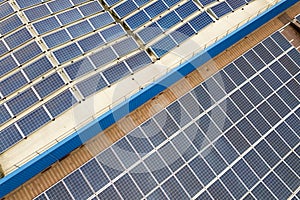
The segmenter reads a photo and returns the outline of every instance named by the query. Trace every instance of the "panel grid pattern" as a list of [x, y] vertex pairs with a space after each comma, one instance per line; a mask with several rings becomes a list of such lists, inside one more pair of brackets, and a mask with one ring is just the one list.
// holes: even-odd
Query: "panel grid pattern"
[[[89, 193], [91, 198], [106, 199], [112, 198], [117, 199], [140, 199], [144, 197], [148, 199], [187, 199], [191, 198], [200, 199], [204, 198], [221, 199], [247, 199], [252, 196], [258, 199], [288, 199], [300, 186], [299, 156], [297, 152], [300, 143], [299, 130], [300, 119], [298, 115], [300, 107], [300, 99], [294, 87], [299, 87], [300, 83], [295, 79], [300, 73], [300, 66], [293, 61], [293, 70], [288, 70], [289, 66], [282, 65], [289, 75], [288, 79], [279, 79], [280, 85], [273, 89], [269, 84], [271, 78], [264, 73], [275, 60], [258, 70], [246, 60], [236, 59], [236, 65], [232, 63], [195, 88], [132, 131], [90, 161], [94, 163], [93, 169], [97, 168], [103, 178], [102, 185], [107, 185], [92, 193], [88, 192], [96, 187], [84, 188], [88, 175], [84, 181], [80, 177], [71, 184], [79, 184], [76, 193], [81, 195]], [[237, 72], [244, 77], [244, 82], [238, 82], [234, 81]], [[282, 51], [278, 58], [285, 57], [292, 47]], [[67, 185], [61, 190], [70, 191], [69, 195], [74, 194], [72, 187]], [[44, 193], [50, 199], [53, 194], [51, 188]], [[66, 178], [55, 185], [62, 185], [68, 177], [75, 176], [73, 172]], [[231, 90], [224, 87], [227, 82], [232, 84]], [[79, 170], [88, 170], [86, 164], [81, 166]], [[280, 75], [275, 71], [268, 71], [276, 77]], [[266, 53], [256, 54], [263, 60]], [[249, 66], [252, 73], [242, 67]], [[201, 99], [206, 95], [205, 104]], [[87, 185], [95, 185], [94, 181]], [[276, 45], [281, 48], [275, 39]], [[269, 53], [272, 49], [266, 49]], [[223, 82], [222, 76], [226, 77]], [[247, 65], [240, 65], [242, 62]], [[238, 102], [242, 100], [242, 105]]]

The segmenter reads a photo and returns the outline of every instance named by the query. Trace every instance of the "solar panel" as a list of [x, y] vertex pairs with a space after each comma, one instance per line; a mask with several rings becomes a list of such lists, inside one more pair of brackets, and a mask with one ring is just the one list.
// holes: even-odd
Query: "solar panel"
[[146, 23], [146, 22], [150, 20], [150, 18], [146, 13], [144, 10], [142, 10], [133, 15], [128, 18], [124, 21], [126, 24], [130, 29], [130, 30], [134, 30]]
[[52, 48], [62, 44], [66, 42], [71, 40], [71, 38], [68, 33], [65, 29], [63, 29], [45, 36], [42, 38], [45, 43], [46, 44], [48, 48]]
[[42, 3], [42, 0], [34, 0], [30, 1], [24, 0], [16, 0], [17, 5], [21, 8], [25, 8], [36, 4]]
[[51, 120], [49, 116], [45, 110], [44, 107], [38, 107], [38, 108], [26, 115], [17, 121], [16, 123], [20, 128], [22, 132], [25, 136], [27, 136], [41, 127]]
[[247, 2], [244, 0], [226, 0], [226, 1], [230, 6], [233, 10], [235, 10], [239, 8], [240, 7], [244, 6]]
[[97, 29], [107, 26], [106, 25], [112, 24], [111, 23], [115, 22], [115, 21], [109, 12], [106, 11], [106, 12], [100, 14], [93, 17], [89, 19], [89, 21], [93, 26], [96, 30]]
[[217, 0], [198, 0], [198, 3], [199, 1], [202, 6], [203, 7], [208, 5], [216, 1]]
[[171, 11], [173, 12], [169, 12], [169, 13], [158, 20], [157, 19], [157, 24], [165, 31], [169, 29], [181, 21], [180, 17], [179, 17], [175, 11]]
[[8, 49], [5, 45], [1, 39], [0, 44], [0, 56], [1, 56], [9, 51], [8, 50]]
[[194, 30], [198, 32], [199, 31], [208, 25], [213, 22], [212, 18], [209, 16], [207, 12], [204, 12], [200, 14], [191, 20], [189, 21], [190, 25], [194, 28]]
[[3, 96], [6, 96], [14, 92], [29, 82], [27, 80], [21, 71], [19, 71], [10, 76], [0, 82], [0, 91]]
[[11, 111], [14, 115], [14, 116], [22, 112], [39, 101], [39, 99], [36, 95], [34, 91], [30, 88], [21, 93], [18, 94], [18, 95], [6, 102]]
[[1, 21], [0, 26], [0, 34], [3, 35], [4, 35], [18, 28], [23, 25], [23, 23], [17, 14], [15, 14]]
[[111, 47], [107, 47], [107, 48], [101, 50], [93, 54], [89, 57], [96, 68], [98, 68], [109, 63], [113, 61], [118, 57]]
[[27, 29], [28, 28], [24, 28], [22, 29], [17, 31], [5, 38], [4, 39], [4, 40], [10, 49], [13, 49], [19, 46], [33, 38], [33, 37]]
[[129, 0], [125, 1], [120, 4], [114, 8], [113, 9], [113, 10], [117, 15], [119, 18], [122, 18], [129, 14], [135, 10], [138, 9], [138, 5], [132, 0]]
[[58, 12], [64, 10], [73, 6], [73, 4], [68, 0], [56, 0], [54, 1], [48, 2], [47, 4], [51, 11], [55, 13], [56, 12]]
[[117, 54], [119, 58], [120, 57], [121, 57], [137, 49], [138, 49], [139, 46], [136, 41], [133, 37], [129, 37], [119, 42], [112, 45], [112, 47]]
[[144, 9], [146, 13], [147, 13], [150, 18], [153, 18], [157, 16], [168, 9], [168, 6], [163, 2], [165, 1], [159, 0], [157, 1], [152, 4], [148, 6]]
[[47, 4], [41, 4], [43, 5], [36, 6], [32, 8], [25, 10], [24, 13], [27, 18], [30, 22], [38, 19], [42, 18], [51, 14], [51, 12], [46, 5]]
[[31, 81], [44, 74], [54, 68], [52, 64], [46, 56], [45, 56], [32, 63], [24, 68], [23, 69], [24, 73], [25, 73], [29, 80], [31, 80]]
[[120, 24], [115, 24], [117, 25], [112, 26], [101, 31], [100, 32], [101, 36], [102, 35], [106, 42], [110, 42], [125, 35], [126, 33], [125, 31]]
[[8, 16], [14, 12], [14, 10], [12, 6], [11, 6], [9, 2], [7, 2], [1, 5], [0, 6], [0, 19], [1, 19]]
[[134, 0], [136, 4], [140, 7], [144, 5], [150, 1], [151, 0]]
[[135, 71], [152, 63], [152, 59], [151, 58], [146, 51], [142, 51], [126, 59], [125, 61], [128, 67], [133, 71]]
[[180, 0], [163, 0], [165, 4], [169, 7], [171, 7], [180, 2]]
[[53, 16], [48, 18], [47, 18], [36, 22], [32, 24], [32, 25], [38, 34], [43, 34], [52, 30], [54, 30], [60, 27], [60, 24], [58, 20]]
[[41, 98], [44, 98], [60, 88], [65, 85], [64, 81], [58, 73], [54, 73], [49, 76], [45, 78], [44, 79], [33, 86], [34, 88], [37, 92]]
[[64, 70], [70, 79], [71, 80], [72, 80], [76, 79], [89, 72], [93, 70], [94, 70], [94, 68], [92, 64], [89, 59], [82, 59], [69, 65], [64, 68]]
[[108, 68], [103, 71], [103, 74], [109, 83], [111, 84], [130, 74], [130, 72], [125, 63], [124, 62], [120, 62], [120, 63], [114, 65]]
[[58, 13], [57, 17], [63, 26], [64, 25], [71, 23], [80, 19], [84, 17], [82, 15], [77, 8], [75, 8], [59, 14]]
[[59, 63], [60, 64], [61, 64], [74, 58], [82, 54], [82, 52], [76, 43], [71, 43], [73, 44], [69, 44], [69, 45], [59, 49], [53, 52], [53, 54]]
[[12, 117], [4, 104], [1, 104], [0, 107], [1, 116], [0, 117], [0, 124], [2, 124], [7, 121]]
[[159, 59], [161, 57], [177, 46], [177, 44], [174, 40], [169, 34], [162, 39], [157, 42], [150, 47], [150, 48], [153, 52]]
[[100, 3], [97, 1], [93, 1], [89, 3], [79, 7], [79, 9], [81, 12], [85, 17], [96, 13], [99, 12], [103, 11], [104, 10]]
[[189, 23], [187, 23], [183, 25], [175, 30], [174, 32], [170, 33], [170, 34], [174, 40], [177, 44], [180, 44], [196, 33], [194, 29], [193, 29]]
[[67, 28], [67, 29], [70, 34], [72, 38], [76, 38], [86, 34], [93, 31], [94, 30], [92, 26], [91, 26], [87, 20], [86, 20], [71, 26]]
[[96, 74], [82, 81], [77, 84], [76, 85], [77, 88], [83, 96], [83, 97], [87, 97], [102, 89], [107, 86], [107, 83], [106, 83], [101, 75], [102, 74]]
[[215, 14], [217, 18], [219, 18], [231, 12], [232, 12], [232, 8], [230, 7], [226, 1], [222, 2], [210, 8], [211, 11]]
[[11, 55], [9, 55], [5, 57], [0, 60], [0, 67], [1, 65], [0, 72], [0, 76], [1, 76], [11, 71], [17, 67], [18, 65]]
[[136, 33], [139, 38], [141, 39], [144, 44], [148, 43], [154, 39], [156, 38], [163, 33], [163, 29], [155, 22], [153, 23]]
[[0, 150], [1, 154], [3, 152], [15, 144], [23, 138], [21, 134], [14, 124], [11, 125], [5, 128], [0, 131]]
[[191, 15], [195, 12], [199, 10], [198, 6], [192, 1], [189, 1], [185, 3], [179, 7], [175, 9], [175, 12], [179, 15], [181, 19], [184, 19]]
[[45, 103], [45, 106], [49, 112], [50, 112], [51, 116], [56, 117], [61, 114], [65, 111], [72, 107], [73, 105], [77, 103], [77, 99], [74, 96], [72, 92], [68, 89], [60, 93], [50, 100]]
[[35, 41], [28, 44], [20, 49], [16, 50], [13, 54], [16, 59], [17, 60], [19, 64], [23, 64], [32, 59], [36, 57], [42, 53], [42, 51], [40, 47], [37, 43], [36, 41]]
[[104, 1], [109, 7], [115, 4], [121, 0], [104, 0]]

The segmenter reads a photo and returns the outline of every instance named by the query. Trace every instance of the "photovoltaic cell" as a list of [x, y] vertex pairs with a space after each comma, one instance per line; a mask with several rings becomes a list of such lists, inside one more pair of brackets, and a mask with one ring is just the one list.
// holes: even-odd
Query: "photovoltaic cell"
[[6, 18], [7, 19], [2, 20], [0, 24], [0, 34], [3, 35], [4, 35], [14, 30], [23, 25], [23, 23], [17, 14], [15, 14], [11, 16]]
[[9, 148], [15, 144], [23, 138], [18, 130], [14, 124], [11, 125], [5, 128], [0, 131], [0, 151], [1, 153], [5, 151]]
[[55, 73], [51, 75], [39, 82], [35, 85], [34, 86], [35, 89], [41, 98], [44, 98], [60, 88], [65, 85], [65, 84], [61, 77], [58, 73]]
[[100, 74], [96, 74], [96, 75], [90, 77], [82, 81], [77, 84], [76, 85], [76, 86], [84, 97], [87, 97], [95, 93], [108, 85], [106, 83]]
[[130, 72], [128, 68], [127, 67], [124, 62], [120, 62], [120, 63], [114, 65], [107, 69], [103, 71], [103, 75], [106, 77], [107, 81], [111, 84], [130, 74]]

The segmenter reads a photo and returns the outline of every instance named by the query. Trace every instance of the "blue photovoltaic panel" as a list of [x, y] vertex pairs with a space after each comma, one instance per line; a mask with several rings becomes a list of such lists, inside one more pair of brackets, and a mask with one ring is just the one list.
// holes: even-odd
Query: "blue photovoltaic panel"
[[137, 43], [134, 39], [133, 37], [128, 37], [130, 38], [127, 38], [117, 43], [112, 45], [112, 47], [115, 51], [117, 53], [118, 57], [121, 57], [137, 49], [138, 49], [139, 45]]
[[69, 45], [55, 51], [53, 53], [55, 57], [60, 64], [70, 60], [82, 54], [82, 51], [81, 51], [76, 43], [73, 43]]
[[175, 11], [173, 11], [169, 13], [158, 20], [157, 19], [157, 24], [159, 24], [161, 28], [165, 31], [169, 29], [181, 21], [180, 17], [177, 15]]
[[92, 64], [89, 59], [85, 58], [85, 59], [80, 60], [69, 65], [64, 68], [65, 71], [71, 80], [72, 80], [76, 79], [89, 72], [94, 70], [94, 68]]
[[87, 97], [95, 93], [103, 88], [107, 86], [107, 84], [104, 80], [102, 76], [100, 74], [96, 74], [82, 81], [77, 84], [76, 85], [76, 86], [79, 90], [83, 96], [83, 97]]
[[103, 71], [103, 74], [110, 84], [111, 84], [128, 75], [130, 72], [124, 62], [121, 62], [117, 64], [112, 66], [109, 68]]
[[79, 4], [86, 2], [86, 0], [71, 0], [71, 2], [74, 2], [72, 3], [76, 5]]
[[7, 73], [12, 70], [18, 66], [16, 62], [11, 55], [8, 55], [8, 56], [1, 59], [0, 62], [0, 76], [1, 76]]
[[0, 44], [0, 56], [1, 56], [9, 51], [8, 50], [8, 49], [5, 45], [1, 39]]
[[38, 108], [26, 115], [16, 122], [19, 127], [24, 135], [27, 136], [41, 127], [51, 120], [47, 113], [44, 109], [43, 107], [38, 107]]
[[279, 32], [278, 31], [273, 34], [271, 36], [281, 48], [285, 51], [291, 47], [292, 46], [290, 42], [288, 42], [286, 38]]
[[113, 9], [113, 11], [117, 14], [119, 18], [122, 18], [129, 14], [138, 8], [138, 7], [133, 0], [128, 0], [126, 1], [125, 1], [121, 4], [120, 4]]
[[215, 0], [197, 0], [202, 4], [200, 5], [205, 6], [211, 3], [217, 1]]
[[224, 2], [222, 2], [210, 8], [215, 15], [219, 18], [231, 12], [232, 10], [226, 2], [225, 0]]
[[101, 31], [100, 32], [100, 33], [106, 41], [107, 42], [109, 42], [114, 40], [120, 37], [125, 35], [126, 33], [120, 24], [115, 24], [117, 25], [112, 26]]
[[300, 66], [300, 52], [295, 49], [292, 49], [287, 53], [292, 60], [298, 65], [299, 68]]
[[63, 26], [64, 25], [71, 23], [80, 19], [83, 17], [78, 10], [78, 9], [74, 8], [76, 9], [69, 10], [65, 12], [58, 14], [57, 17]]
[[11, 118], [11, 116], [8, 111], [4, 105], [5, 104], [1, 104], [0, 107], [0, 114], [1, 112], [0, 119], [0, 124], [2, 124], [7, 121]]
[[115, 4], [121, 0], [104, 0], [105, 3], [109, 6], [111, 6]]
[[65, 85], [65, 84], [61, 77], [58, 73], [55, 73], [51, 75], [44, 79], [38, 83], [34, 85], [34, 88], [37, 92], [41, 98], [45, 98], [47, 96], [60, 88]]
[[53, 69], [53, 66], [49, 60], [49, 59], [45, 56], [32, 63], [24, 68], [23, 69], [23, 70], [29, 79], [29, 80], [33, 80], [45, 73]]
[[0, 131], [0, 153], [4, 152], [6, 150], [15, 144], [23, 138], [22, 136], [14, 124], [13, 124], [5, 128]]
[[155, 22], [151, 24], [138, 32], [137, 33], [138, 37], [142, 40], [144, 44], [148, 43], [163, 33], [163, 31], [161, 27]]
[[179, 44], [183, 42], [196, 33], [194, 29], [193, 29], [189, 23], [187, 23], [178, 28], [173, 32], [170, 34], [177, 44]]
[[76, 38], [86, 34], [93, 31], [93, 29], [89, 23], [87, 22], [89, 21], [83, 21], [79, 23], [71, 26], [67, 28], [67, 29], [70, 34], [72, 38]]
[[139, 69], [152, 63], [152, 59], [151, 58], [148, 54], [147, 52], [143, 51], [141, 52], [136, 54], [130, 57], [125, 60], [126, 63], [132, 71], [135, 71]]
[[136, 4], [140, 7], [144, 5], [150, 1], [151, 0], [134, 0]]
[[62, 199], [69, 200], [73, 199], [71, 195], [62, 182], [60, 182], [56, 184], [51, 188], [45, 192], [49, 199], [51, 200], [60, 199], [60, 198]]
[[79, 41], [78, 42], [79, 45], [84, 52], [86, 52], [91, 51], [91, 50], [101, 46], [104, 44], [105, 44], [105, 42], [102, 38], [97, 32], [96, 34], [94, 34], [83, 39]]
[[43, 34], [52, 30], [56, 29], [60, 27], [60, 23], [58, 21], [55, 17], [49, 17], [49, 18], [41, 20], [41, 21], [36, 22], [32, 24], [35, 29], [36, 30], [38, 34]]
[[26, 79], [22, 73], [23, 72], [19, 71], [18, 72], [8, 77], [0, 82], [0, 91], [3, 96], [6, 96], [14, 92], [28, 83]]
[[43, 4], [38, 6], [37, 6], [24, 11], [25, 16], [26, 16], [29, 21], [32, 21], [42, 18], [51, 14], [51, 12], [45, 4]]
[[189, 21], [190, 25], [197, 31], [199, 31], [208, 25], [213, 22], [213, 20], [209, 15], [207, 12], [204, 12], [200, 14]]
[[98, 12], [100, 12], [104, 10], [103, 8], [98, 1], [94, 1], [92, 2], [91, 2], [82, 6], [79, 7], [80, 12], [81, 11], [84, 16], [88, 16]]
[[47, 3], [47, 4], [52, 12], [58, 12], [65, 9], [72, 7], [74, 5], [68, 0], [54, 0], [56, 1], [51, 1]]
[[168, 9], [168, 5], [167, 7], [166, 4], [161, 0], [159, 0], [154, 3], [148, 6], [144, 9], [147, 14], [152, 18], [153, 18], [160, 14]]
[[29, 31], [28, 32], [27, 28], [24, 28], [17, 31], [5, 38], [4, 39], [4, 40], [10, 49], [13, 49], [19, 46], [33, 38]]
[[0, 19], [6, 17], [14, 12], [14, 10], [10, 4], [11, 3], [7, 2], [1, 5], [0, 6]]
[[111, 16], [109, 12], [104, 12], [106, 13], [102, 13], [96, 16], [89, 19], [90, 22], [96, 30], [97, 29], [107, 26], [106, 25], [112, 24], [111, 23], [115, 22], [115, 21], [112, 16]]
[[56, 117], [73, 106], [73, 105], [77, 103], [77, 100], [69, 89], [66, 90], [57, 95], [53, 98], [45, 103], [45, 107], [47, 108], [51, 115], [51, 116]]
[[24, 8], [37, 4], [42, 3], [42, 0], [30, 0], [32, 1], [24, 0], [16, 0], [16, 2], [20, 8]]
[[91, 55], [90, 58], [93, 64], [98, 68], [109, 63], [114, 60], [118, 58], [118, 57], [111, 47], [109, 47], [104, 49], [103, 49]]
[[165, 4], [169, 7], [171, 7], [180, 2], [180, 0], [163, 0]]
[[144, 10], [142, 10], [137, 13], [131, 16], [125, 20], [126, 25], [132, 30], [134, 30], [146, 23], [146, 22], [150, 20], [149, 16], [146, 14]]
[[175, 9], [176, 13], [183, 19], [187, 18], [189, 16], [198, 10], [199, 10], [198, 6], [192, 1], [189, 1], [179, 7]]
[[49, 35], [44, 36], [43, 39], [46, 44], [48, 48], [52, 48], [62, 44], [70, 40], [71, 40], [71, 38], [65, 29], [61, 29], [63, 30], [60, 30], [56, 32], [52, 33]]
[[240, 7], [244, 6], [247, 2], [244, 0], [226, 0], [226, 1], [230, 6], [233, 10], [235, 10]]
[[19, 63], [19, 64], [23, 64], [28, 61], [36, 57], [40, 54], [42, 53], [42, 51], [39, 45], [35, 41], [28, 44], [20, 49], [19, 49], [13, 53], [13, 54]]
[[177, 46], [177, 44], [169, 35], [165, 37], [157, 42], [153, 45], [152, 44], [151, 49], [159, 59], [161, 57]]
[[7, 104], [7, 105], [14, 115], [14, 116], [22, 112], [26, 109], [38, 102], [39, 100], [38, 98], [32, 89], [31, 88], [27, 90], [26, 90], [23, 92], [18, 94], [18, 95], [6, 102]]
[[5, 34], [10, 32], [16, 29], [22, 25], [23, 25], [23, 23], [17, 14], [15, 14], [3, 20], [0, 24], [0, 33], [1, 35], [5, 35]]

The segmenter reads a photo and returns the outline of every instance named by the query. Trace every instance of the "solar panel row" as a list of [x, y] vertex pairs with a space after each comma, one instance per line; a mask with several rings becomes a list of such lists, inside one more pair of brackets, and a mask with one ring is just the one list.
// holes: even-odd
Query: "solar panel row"
[[[37, 199], [57, 199], [64, 198], [85, 199], [89, 198], [102, 199], [139, 199], [143, 198], [152, 199], [239, 199], [243, 198], [270, 199], [289, 199], [296, 192], [300, 185], [299, 156], [300, 131], [299, 127], [300, 101], [300, 67], [297, 63], [300, 53], [288, 43], [281, 33], [277, 32], [268, 38], [174, 102], [122, 138], [88, 162], [40, 195]], [[270, 55], [274, 57], [273, 61], [266, 60]]]

